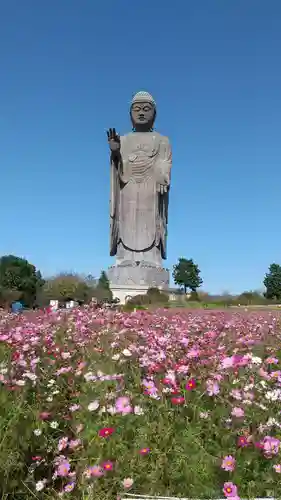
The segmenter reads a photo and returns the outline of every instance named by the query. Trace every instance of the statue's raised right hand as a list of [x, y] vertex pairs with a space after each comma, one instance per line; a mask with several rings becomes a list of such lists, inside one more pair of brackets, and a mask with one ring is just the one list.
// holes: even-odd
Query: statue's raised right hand
[[111, 152], [115, 155], [119, 155], [121, 146], [120, 137], [116, 132], [115, 128], [110, 128], [107, 132], [107, 136], [109, 145]]

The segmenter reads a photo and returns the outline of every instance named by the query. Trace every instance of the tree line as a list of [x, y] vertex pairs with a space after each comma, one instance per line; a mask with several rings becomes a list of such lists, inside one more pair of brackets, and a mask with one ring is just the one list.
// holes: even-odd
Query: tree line
[[[95, 297], [97, 301], [112, 300], [112, 294], [106, 272], [102, 271], [99, 279], [95, 280], [91, 275], [84, 277], [77, 274], [63, 273], [48, 279], [43, 278], [40, 271], [25, 259], [12, 255], [5, 255], [0, 258], [0, 307], [8, 307], [12, 302], [21, 301], [25, 307], [43, 307], [48, 305], [51, 299], [64, 303], [72, 299], [80, 303], [88, 303]], [[253, 291], [246, 291], [238, 296], [234, 297], [226, 293], [212, 298], [229, 304], [235, 301], [244, 304], [258, 304], [268, 301], [281, 302], [281, 268], [279, 264], [274, 263], [269, 266], [268, 271], [265, 275], [263, 282], [265, 289], [264, 294]], [[203, 283], [201, 276], [201, 270], [192, 258], [188, 259], [181, 257], [173, 267], [172, 275], [175, 283], [186, 294], [189, 290], [191, 300], [212, 301], [211, 296], [199, 290]], [[153, 289], [149, 293], [149, 301], [156, 293], [158, 299], [157, 290]]]
[[[265, 289], [264, 294], [254, 291], [246, 291], [238, 296], [234, 297], [229, 294], [223, 294], [229, 296], [229, 301], [240, 300], [241, 305], [246, 303], [249, 304], [261, 304], [265, 301], [281, 302], [281, 265], [274, 263], [269, 266], [268, 272], [265, 275], [263, 282]], [[180, 258], [177, 264], [173, 266], [173, 278], [175, 283], [184, 289], [186, 294], [187, 289], [190, 290], [192, 298], [196, 300], [200, 299], [200, 295], [198, 294], [198, 290], [204, 282], [200, 276], [201, 272], [197, 264], [191, 259]]]
[[14, 302], [19, 301], [27, 308], [40, 307], [48, 306], [51, 300], [58, 300], [63, 305], [70, 300], [74, 300], [81, 304], [87, 304], [95, 297], [97, 301], [112, 300], [112, 294], [106, 273], [102, 270], [99, 280], [96, 281], [91, 275], [84, 277], [70, 273], [62, 273], [48, 279], [43, 279], [40, 271], [25, 259], [12, 255], [8, 255], [0, 257], [0, 307], [7, 308]]

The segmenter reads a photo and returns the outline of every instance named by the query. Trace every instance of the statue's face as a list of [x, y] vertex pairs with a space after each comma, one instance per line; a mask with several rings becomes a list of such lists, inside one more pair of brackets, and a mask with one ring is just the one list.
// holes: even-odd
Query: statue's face
[[133, 124], [136, 128], [148, 129], [152, 127], [154, 121], [155, 115], [155, 109], [153, 105], [151, 103], [147, 102], [136, 102], [132, 105], [131, 110], [131, 117]]

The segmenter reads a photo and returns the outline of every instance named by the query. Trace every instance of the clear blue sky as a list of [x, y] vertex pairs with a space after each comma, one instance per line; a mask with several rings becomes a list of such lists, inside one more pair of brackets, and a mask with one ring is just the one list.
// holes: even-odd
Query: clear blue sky
[[188, 0], [169, 1], [89, 0], [2, 0], [0, 7], [0, 108], [1, 224], [0, 255], [10, 253], [26, 257], [46, 275], [68, 270], [96, 275], [114, 261], [109, 256], [109, 166], [105, 130], [112, 125], [122, 134], [131, 130], [128, 111], [131, 95], [141, 89], [152, 93], [158, 105], [157, 130], [170, 137], [173, 149], [172, 185], [171, 189], [167, 265], [171, 267], [179, 256], [193, 257], [201, 268], [205, 290], [216, 292], [261, 288], [263, 276], [272, 261], [281, 262], [281, 0]]

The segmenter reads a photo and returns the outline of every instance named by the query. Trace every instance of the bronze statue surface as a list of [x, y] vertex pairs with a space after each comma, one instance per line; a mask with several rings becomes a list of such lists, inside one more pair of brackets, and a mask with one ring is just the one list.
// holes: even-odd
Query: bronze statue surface
[[116, 256], [116, 265], [111, 268], [109, 279], [114, 284], [122, 284], [122, 280], [129, 284], [159, 286], [164, 285], [167, 280], [167, 271], [162, 268], [162, 259], [166, 259], [167, 247], [167, 234], [170, 175], [172, 163], [171, 149], [168, 138], [153, 130], [156, 113], [156, 107], [155, 102], [151, 95], [146, 92], [139, 92], [134, 97], [131, 104], [130, 115], [134, 130], [125, 136], [119, 136], [114, 129], [109, 129], [107, 133], [111, 156], [111, 185], [110, 208], [110, 256]]

